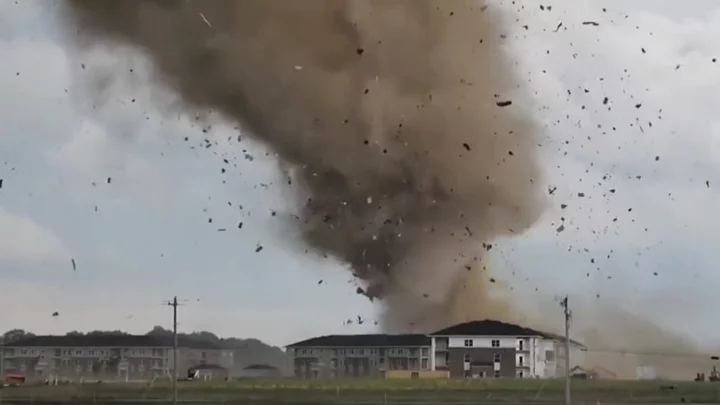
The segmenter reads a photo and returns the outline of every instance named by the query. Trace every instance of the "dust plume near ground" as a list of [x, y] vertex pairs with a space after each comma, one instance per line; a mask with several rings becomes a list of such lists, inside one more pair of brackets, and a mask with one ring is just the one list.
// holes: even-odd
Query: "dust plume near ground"
[[303, 242], [319, 253], [329, 254], [347, 263], [363, 284], [363, 293], [384, 300], [384, 327], [391, 331], [429, 330], [471, 318], [515, 319], [517, 315], [511, 303], [493, 298], [490, 276], [482, 265], [495, 237], [520, 234], [534, 223], [543, 209], [535, 138], [538, 132], [508, 56], [501, 12], [481, 1], [457, 0], [65, 0], [63, 5], [69, 35], [80, 50], [90, 50], [95, 46], [133, 45], [150, 57], [155, 67], [154, 81], [179, 93], [187, 110], [214, 109], [276, 152], [282, 164], [293, 167]]

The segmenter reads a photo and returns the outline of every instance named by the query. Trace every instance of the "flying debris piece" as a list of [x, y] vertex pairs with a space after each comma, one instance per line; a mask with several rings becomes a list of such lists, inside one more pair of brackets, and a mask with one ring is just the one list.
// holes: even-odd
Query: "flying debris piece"
[[76, 262], [74, 258], [71, 258], [71, 262], [73, 271], [76, 271]]
[[59, 312], [56, 311], [52, 313], [53, 318], [54, 317], [58, 317], [59, 316]]
[[322, 284], [324, 280], [320, 279], [317, 283], [318, 285]]
[[3, 180], [4, 179], [0, 178], [0, 189], [2, 189], [3, 185]]
[[557, 32], [562, 28], [563, 24], [563, 23], [564, 22], [560, 21], [553, 32]]
[[204, 22], [207, 26], [212, 28], [212, 26], [210, 22], [208, 20], [203, 13], [199, 13], [199, 15]]
[[512, 105], [512, 101], [508, 100], [504, 101], [497, 101], [496, 104], [497, 106], [502, 107], [506, 107]]
[[262, 245], [258, 245], [255, 250], [256, 254], [257, 253], [263, 250], [264, 247]]
[[113, 178], [109, 177], [107, 179], [107, 184], [111, 184], [112, 179]]
[[564, 231], [565, 229], [565, 228], [564, 224], [561, 224], [556, 230], [557, 233], [560, 233]]
[[585, 21], [581, 24], [586, 25], [597, 26], [601, 25], [597, 22], [593, 21]]

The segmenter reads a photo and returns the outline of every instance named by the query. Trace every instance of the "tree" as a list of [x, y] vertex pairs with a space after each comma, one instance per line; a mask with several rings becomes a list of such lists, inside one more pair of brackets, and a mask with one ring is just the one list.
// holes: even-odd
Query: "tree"
[[36, 336], [33, 333], [27, 332], [21, 329], [14, 329], [9, 331], [8, 331], [3, 334], [3, 343], [6, 344]]

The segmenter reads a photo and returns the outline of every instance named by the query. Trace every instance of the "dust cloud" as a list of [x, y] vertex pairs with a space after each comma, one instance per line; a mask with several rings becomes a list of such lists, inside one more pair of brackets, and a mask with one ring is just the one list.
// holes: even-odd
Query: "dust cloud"
[[520, 234], [536, 221], [544, 207], [536, 148], [538, 129], [530, 113], [529, 98], [520, 91], [506, 43], [501, 12], [479, 0], [307, 0], [300, 2], [281, 0], [66, 0], [63, 6], [69, 33], [80, 50], [101, 46], [134, 45], [154, 62], [156, 83], [178, 92], [188, 110], [214, 109], [276, 152], [282, 164], [291, 166], [301, 214], [299, 225], [305, 243], [319, 253], [329, 254], [348, 264], [363, 286], [361, 292], [384, 303], [383, 327], [389, 331], [425, 331], [472, 318], [515, 319], [518, 315], [510, 302], [493, 296], [495, 285], [483, 263], [496, 237]]

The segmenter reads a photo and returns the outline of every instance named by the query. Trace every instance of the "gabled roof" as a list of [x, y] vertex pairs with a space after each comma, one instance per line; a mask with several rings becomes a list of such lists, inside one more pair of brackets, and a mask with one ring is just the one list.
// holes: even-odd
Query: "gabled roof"
[[[169, 348], [173, 346], [173, 341], [172, 337], [158, 337], [150, 335], [97, 334], [99, 335], [73, 335], [55, 336], [49, 335], [26, 338], [6, 344], [5, 347], [105, 347], [112, 348], [133, 347], [156, 348]], [[218, 350], [220, 347], [211, 342], [197, 340], [179, 336], [178, 343], [178, 347], [205, 350]]]
[[[448, 327], [431, 334], [429, 336], [524, 336], [536, 336], [554, 340], [565, 341], [564, 337], [558, 335], [499, 321], [486, 319], [467, 322]], [[571, 339], [570, 343], [580, 346], [585, 346], [580, 343]]]
[[365, 335], [332, 335], [317, 337], [294, 343], [287, 346], [288, 348], [305, 347], [336, 347], [340, 348], [347, 347], [411, 347], [430, 346], [430, 340], [429, 336], [420, 334], [404, 334], [400, 335], [378, 334], [369, 334]]
[[544, 337], [548, 335], [545, 333], [532, 329], [513, 324], [492, 320], [479, 320], [459, 324], [443, 329], [431, 334], [431, 336], [537, 336]]
[[265, 364], [252, 364], [243, 368], [243, 370], [277, 370], [277, 367]]

